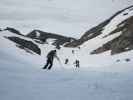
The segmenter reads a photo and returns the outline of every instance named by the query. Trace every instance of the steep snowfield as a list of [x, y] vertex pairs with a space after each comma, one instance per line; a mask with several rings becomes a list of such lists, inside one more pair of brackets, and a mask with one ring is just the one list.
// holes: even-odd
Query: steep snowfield
[[110, 23], [107, 25], [106, 26], [103, 31], [102, 34], [103, 32], [102, 36], [105, 37], [103, 36], [107, 35], [116, 29], [120, 23], [121, 23], [125, 20], [132, 16], [133, 16], [133, 7], [129, 8], [131, 9], [127, 9], [112, 19]]
[[120, 28], [120, 24], [127, 19], [133, 16], [133, 7], [131, 7], [127, 9], [122, 12], [114, 17], [103, 29], [102, 32], [103, 33], [94, 38], [89, 40], [82, 45], [80, 46], [84, 53], [84, 51], [87, 51], [89, 53], [96, 49], [100, 47], [104, 44], [105, 44], [114, 39], [120, 36], [122, 33], [121, 31], [117, 32], [113, 34], [110, 33], [113, 32], [116, 28], [117, 30], [119, 26]]
[[[0, 54], [0, 81], [1, 79], [0, 86], [0, 99], [3, 100], [54, 100], [89, 100], [87, 99], [96, 100], [132, 100], [133, 96], [132, 94], [133, 92], [133, 82], [132, 78], [133, 72], [133, 66], [132, 68], [133, 60], [132, 51], [120, 55], [114, 56], [112, 58], [113, 60], [118, 59], [120, 59], [120, 62], [110, 64], [110, 66], [101, 66], [89, 65], [89, 61], [91, 63], [93, 59], [93, 57], [98, 58], [91, 55], [88, 63], [88, 67], [84, 68], [83, 67], [82, 65], [80, 69], [71, 68], [67, 69], [66, 67], [70, 67], [68, 66], [70, 65], [66, 66], [61, 65], [57, 62], [55, 62], [53, 69], [50, 71], [46, 71], [41, 69], [42, 65], [43, 66], [42, 62], [42, 57], [41, 57], [37, 55], [31, 55], [20, 49], [15, 47], [15, 44], [8, 40], [4, 38], [0, 35], [0, 47], [1, 45]], [[63, 57], [67, 55], [63, 53], [63, 50], [62, 50], [58, 52], [59, 56]], [[101, 55], [99, 60], [99, 63], [102, 58], [106, 61], [111, 60], [111, 56], [109, 60], [109, 58], [107, 59]], [[131, 60], [130, 62], [126, 62], [124, 58], [130, 58]], [[67, 50], [69, 55], [71, 51]], [[54, 47], [49, 47], [49, 49], [51, 48], [52, 49]], [[43, 58], [44, 62], [46, 58]], [[48, 51], [46, 48], [46, 52]], [[88, 60], [86, 59], [84, 58], [84, 60]]]

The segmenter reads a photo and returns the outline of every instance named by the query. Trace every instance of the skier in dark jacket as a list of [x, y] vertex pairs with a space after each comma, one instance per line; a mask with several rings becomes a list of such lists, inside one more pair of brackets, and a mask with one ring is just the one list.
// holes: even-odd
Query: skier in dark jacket
[[56, 50], [52, 50], [48, 53], [47, 58], [47, 62], [45, 66], [44, 65], [43, 69], [49, 69], [49, 71], [52, 67], [54, 58], [55, 56], [59, 61], [59, 59], [56, 54]]
[[69, 62], [68, 58], [66, 59], [65, 60], [65, 64], [68, 64], [68, 60]]
[[76, 68], [79, 68], [80, 66], [79, 62], [80, 64], [79, 60], [76, 60], [74, 63]]

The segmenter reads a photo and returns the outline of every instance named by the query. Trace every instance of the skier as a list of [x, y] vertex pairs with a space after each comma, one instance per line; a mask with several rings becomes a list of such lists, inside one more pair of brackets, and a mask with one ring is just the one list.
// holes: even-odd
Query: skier
[[48, 53], [47, 58], [47, 62], [45, 66], [44, 65], [43, 69], [49, 69], [50, 70], [52, 68], [54, 57], [56, 57], [58, 61], [60, 59], [57, 57], [56, 50], [52, 50]]
[[79, 60], [76, 60], [74, 63], [76, 68], [79, 68], [80, 67]]
[[68, 60], [69, 62], [68, 58], [66, 59], [65, 60], [65, 64], [68, 64]]
[[72, 50], [72, 54], [74, 54], [74, 50]]

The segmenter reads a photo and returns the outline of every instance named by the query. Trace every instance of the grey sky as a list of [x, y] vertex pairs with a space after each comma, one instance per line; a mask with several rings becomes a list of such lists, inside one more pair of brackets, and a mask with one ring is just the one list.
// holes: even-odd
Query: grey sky
[[105, 19], [109, 17], [116, 12], [121, 9], [128, 6], [133, 4], [133, 0], [0, 0], [0, 23], [1, 27], [10, 26], [18, 28], [24, 30], [28, 30], [28, 31], [32, 29], [37, 28], [41, 29], [45, 31], [54, 32], [64, 33], [65, 34], [69, 32], [70, 33], [81, 33], [87, 30], [93, 26], [96, 25], [101, 22]]

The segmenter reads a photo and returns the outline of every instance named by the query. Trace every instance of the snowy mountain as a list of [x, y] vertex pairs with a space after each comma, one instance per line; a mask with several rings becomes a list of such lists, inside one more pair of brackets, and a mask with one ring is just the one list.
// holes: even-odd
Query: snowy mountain
[[34, 30], [25, 36], [29, 37], [30, 37], [30, 38], [39, 40], [44, 43], [45, 42], [47, 42], [47, 44], [50, 39], [54, 41], [53, 42], [52, 44], [56, 46], [56, 48], [58, 48], [59, 49], [61, 45], [63, 45], [68, 42], [73, 42], [71, 41], [77, 40], [71, 37], [68, 37], [60, 35], [53, 33], [45, 32], [38, 30]]
[[30, 51], [34, 52], [40, 55], [41, 55], [41, 49], [39, 47], [40, 44], [45, 44], [43, 45], [47, 44], [55, 46], [55, 48], [60, 49], [60, 47], [69, 42], [76, 40], [76, 39], [69, 37], [64, 36], [52, 33], [45, 32], [38, 30], [34, 30], [26, 35], [24, 35], [14, 28], [6, 27], [8, 28], [2, 29], [1, 28], [1, 32], [2, 36], [16, 43], [16, 46], [30, 53], [31, 53]]
[[[91, 41], [95, 40], [95, 42], [99, 41], [104, 41], [105, 42], [103, 44], [99, 44], [99, 48], [98, 46], [97, 49], [91, 52], [91, 54], [95, 54], [104, 52], [110, 50], [111, 50], [111, 54], [114, 54], [119, 53], [133, 49], [133, 44], [132, 40], [133, 34], [132, 34], [133, 32], [132, 27], [133, 29], [132, 23], [133, 25], [133, 6], [131, 6], [129, 7], [124, 9], [120, 11], [119, 11], [111, 17], [98, 25], [95, 27], [94, 27], [88, 31], [78, 40], [72, 42], [64, 46], [69, 47], [76, 47], [81, 46], [87, 43], [84, 42], [90, 43], [88, 42]], [[112, 35], [116, 35], [116, 36], [110, 39], [107, 38], [114, 36]], [[108, 40], [106, 41], [103, 40]], [[97, 40], [98, 38], [99, 40]]]
[[22, 34], [17, 30], [13, 28], [5, 28], [7, 29], [3, 29], [1, 32], [1, 35], [2, 37], [12, 41], [12, 42], [16, 43], [16, 47], [24, 50], [27, 52], [31, 53], [34, 52], [40, 55], [41, 53], [41, 51], [38, 45], [35, 41], [30, 38], [29, 38]]

